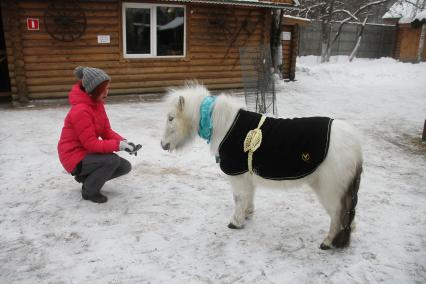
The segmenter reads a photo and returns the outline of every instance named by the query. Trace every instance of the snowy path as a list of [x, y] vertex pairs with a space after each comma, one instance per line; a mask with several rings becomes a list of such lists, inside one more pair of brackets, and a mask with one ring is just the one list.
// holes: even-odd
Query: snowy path
[[357, 215], [357, 230], [348, 249], [337, 251], [322, 251], [318, 247], [328, 229], [328, 218], [309, 188], [297, 188], [281, 191], [261, 188], [256, 192], [256, 213], [243, 230], [229, 230], [226, 226], [233, 208], [232, 195], [227, 182], [202, 141], [197, 141], [192, 150], [178, 154], [170, 154], [161, 150], [159, 145], [164, 119], [165, 106], [163, 102], [109, 104], [107, 108], [113, 128], [129, 139], [144, 144], [140, 157], [124, 155], [133, 163], [133, 171], [127, 176], [107, 183], [104, 190], [110, 201], [102, 206], [81, 200], [80, 186], [64, 173], [57, 158], [56, 145], [67, 107], [8, 110], [0, 111], [0, 283], [426, 283], [426, 145], [419, 142], [426, 115], [426, 63], [416, 65], [399, 63], [389, 59], [373, 60], [358, 60], [350, 64], [342, 62], [319, 65], [313, 57], [299, 59], [298, 81], [286, 84], [278, 99], [279, 115], [285, 117], [323, 115], [347, 120], [363, 132], [365, 162]]

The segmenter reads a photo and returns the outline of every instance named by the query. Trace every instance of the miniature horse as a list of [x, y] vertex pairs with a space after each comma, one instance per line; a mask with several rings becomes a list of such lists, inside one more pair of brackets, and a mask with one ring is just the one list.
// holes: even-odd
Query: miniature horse
[[[228, 227], [232, 229], [242, 229], [245, 219], [254, 212], [254, 198], [255, 185], [274, 187], [294, 186], [303, 183], [307, 184], [312, 188], [331, 219], [329, 233], [320, 245], [320, 249], [341, 248], [347, 247], [350, 243], [351, 227], [355, 214], [355, 210], [362, 169], [362, 151], [358, 135], [352, 127], [340, 120], [335, 120], [330, 124], [328, 140], [328, 151], [317, 167], [310, 173], [300, 178], [281, 180], [263, 178], [257, 174], [256, 169], [228, 176], [232, 185], [235, 204], [235, 210], [232, 216]], [[196, 83], [189, 83], [184, 88], [169, 90], [169, 96], [170, 109], [167, 115], [166, 127], [161, 142], [162, 149], [170, 151], [180, 149], [194, 139], [197, 134], [203, 137], [203, 123], [207, 123], [208, 140], [212, 154], [218, 156], [223, 140], [229, 135], [228, 131], [232, 128], [238, 114], [241, 110], [241, 106], [232, 98], [222, 94], [217, 97], [212, 97], [205, 87]], [[214, 98], [214, 103], [210, 104], [210, 112], [201, 113], [204, 102], [210, 98]], [[284, 142], [286, 137], [281, 137]], [[253, 158], [257, 155], [255, 151]]]

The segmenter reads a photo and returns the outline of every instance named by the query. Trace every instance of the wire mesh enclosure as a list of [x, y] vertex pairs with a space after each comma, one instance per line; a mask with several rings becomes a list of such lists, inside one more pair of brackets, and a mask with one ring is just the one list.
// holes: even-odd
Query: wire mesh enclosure
[[240, 48], [240, 62], [243, 78], [244, 90], [246, 105], [248, 110], [264, 114], [271, 113], [277, 116], [276, 96], [272, 62], [270, 49], [269, 45], [261, 45], [256, 47], [248, 47]]

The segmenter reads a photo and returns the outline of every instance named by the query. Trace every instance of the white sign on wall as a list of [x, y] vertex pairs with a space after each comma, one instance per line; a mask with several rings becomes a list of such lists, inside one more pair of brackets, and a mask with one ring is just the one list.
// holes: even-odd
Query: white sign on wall
[[104, 44], [110, 43], [110, 35], [98, 35], [97, 38], [98, 43], [103, 44]]
[[282, 39], [283, 41], [287, 41], [291, 40], [291, 32], [282, 32]]

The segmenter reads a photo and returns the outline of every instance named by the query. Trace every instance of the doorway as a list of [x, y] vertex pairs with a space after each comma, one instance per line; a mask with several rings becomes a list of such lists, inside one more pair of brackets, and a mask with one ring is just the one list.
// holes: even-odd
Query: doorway
[[7, 56], [3, 26], [2, 16], [1, 13], [1, 8], [0, 10], [0, 102], [10, 101], [11, 99], [11, 87], [9, 73], [8, 69]]

